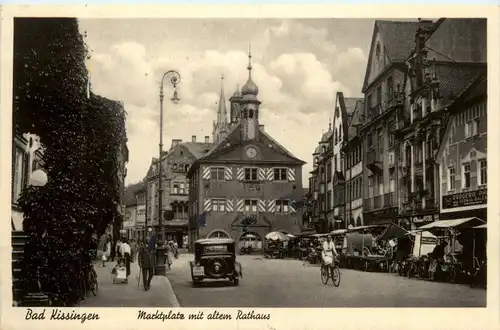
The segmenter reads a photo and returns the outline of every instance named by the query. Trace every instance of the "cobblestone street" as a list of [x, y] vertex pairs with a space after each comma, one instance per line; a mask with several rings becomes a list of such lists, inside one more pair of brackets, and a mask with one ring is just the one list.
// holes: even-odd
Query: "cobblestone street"
[[445, 283], [437, 283], [405, 278], [394, 274], [361, 272], [355, 270], [341, 269], [341, 284], [336, 289], [330, 282], [326, 286], [321, 283], [319, 267], [303, 263], [297, 260], [268, 260], [258, 256], [237, 256], [243, 267], [243, 277], [238, 288], [225, 281], [204, 283], [198, 288], [192, 287], [188, 261], [193, 259], [191, 254], [183, 254], [174, 264], [168, 278], [182, 307], [333, 307], [486, 307], [486, 291], [482, 289], [472, 289], [467, 286]]

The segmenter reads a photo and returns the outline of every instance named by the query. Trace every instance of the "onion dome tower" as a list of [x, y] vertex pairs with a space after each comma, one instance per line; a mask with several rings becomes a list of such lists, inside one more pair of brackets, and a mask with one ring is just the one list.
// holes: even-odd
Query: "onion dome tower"
[[242, 98], [240, 103], [241, 109], [240, 117], [242, 129], [242, 141], [254, 140], [258, 138], [259, 130], [259, 106], [261, 103], [257, 97], [259, 90], [257, 86], [252, 79], [252, 74], [251, 49], [249, 46], [249, 63], [247, 68], [249, 72], [248, 80], [247, 81], [241, 90]]

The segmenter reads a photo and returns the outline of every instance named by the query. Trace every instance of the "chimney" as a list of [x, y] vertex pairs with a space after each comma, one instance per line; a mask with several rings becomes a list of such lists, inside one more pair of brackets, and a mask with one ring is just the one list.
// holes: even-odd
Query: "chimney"
[[181, 143], [182, 141], [182, 139], [172, 139], [172, 142], [171, 149], [175, 147]]
[[205, 143], [209, 143], [210, 141], [209, 140], [209, 136], [205, 136]]
[[265, 132], [265, 125], [259, 125], [259, 129], [261, 132]]
[[196, 142], [196, 135], [192, 135], [192, 142]]

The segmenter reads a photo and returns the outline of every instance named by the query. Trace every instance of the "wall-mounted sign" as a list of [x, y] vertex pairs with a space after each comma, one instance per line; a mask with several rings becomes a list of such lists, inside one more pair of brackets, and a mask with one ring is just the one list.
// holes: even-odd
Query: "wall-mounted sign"
[[467, 206], [471, 206], [485, 204], [487, 203], [487, 189], [478, 190], [443, 196], [442, 201], [442, 208], [447, 209]]
[[421, 240], [421, 244], [424, 245], [424, 244], [429, 245], [436, 245], [437, 243], [437, 238], [433, 237], [422, 237]]
[[426, 215], [424, 216], [415, 216], [411, 217], [412, 224], [413, 223], [427, 223], [439, 220], [437, 216], [433, 215]]

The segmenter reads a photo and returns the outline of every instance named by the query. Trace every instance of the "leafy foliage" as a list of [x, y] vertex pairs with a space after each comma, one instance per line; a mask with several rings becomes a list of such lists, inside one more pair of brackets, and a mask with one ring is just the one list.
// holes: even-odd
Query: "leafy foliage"
[[126, 143], [125, 114], [122, 104], [93, 94], [87, 97], [88, 72], [84, 63], [88, 53], [78, 29], [78, 20], [67, 18], [16, 18], [14, 22], [14, 128], [16, 135], [28, 132], [38, 135], [45, 148], [43, 159], [43, 166], [49, 180], [45, 187], [30, 187], [24, 190], [19, 203], [24, 215], [24, 229], [30, 237], [25, 248], [23, 276], [26, 280], [38, 278], [42, 291], [57, 295], [60, 305], [72, 305], [82, 298], [78, 285], [77, 276], [91, 265], [88, 249], [93, 234], [101, 235], [110, 222], [121, 223], [122, 219], [119, 212], [121, 183], [119, 172], [121, 165], [121, 148]]

